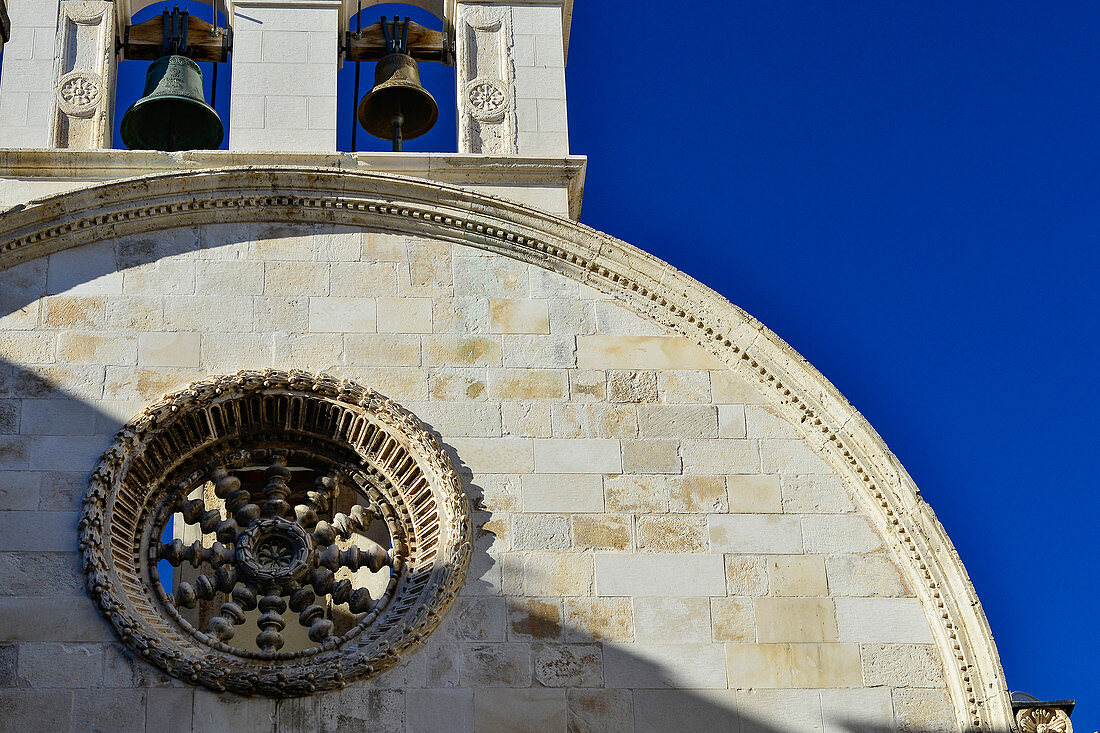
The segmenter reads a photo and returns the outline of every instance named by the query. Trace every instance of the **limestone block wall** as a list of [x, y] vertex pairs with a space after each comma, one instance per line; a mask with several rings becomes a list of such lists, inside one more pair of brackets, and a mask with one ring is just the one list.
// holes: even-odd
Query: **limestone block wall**
[[[680, 730], [956, 730], [940, 655], [921, 604], [843, 480], [749, 384], [693, 343], [643, 318], [617, 301], [562, 275], [482, 250], [422, 238], [331, 227], [219, 224], [131, 237], [70, 249], [0, 272], [0, 702], [13, 728], [149, 730], [422, 730], [657, 731]], [[399, 401], [437, 432], [463, 473], [474, 505], [477, 542], [469, 579], [442, 627], [396, 669], [339, 692], [282, 702], [215, 694], [166, 677], [125, 651], [82, 590], [77, 558], [76, 510], [91, 468], [117, 428], [158, 397], [207, 375], [268, 367], [309, 369], [354, 379]]]

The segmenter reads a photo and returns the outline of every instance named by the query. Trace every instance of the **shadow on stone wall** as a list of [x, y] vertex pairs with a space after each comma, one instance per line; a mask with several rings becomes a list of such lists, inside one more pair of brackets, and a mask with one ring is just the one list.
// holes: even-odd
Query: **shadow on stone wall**
[[[83, 590], [77, 554], [77, 515], [90, 470], [126, 418], [96, 410], [85, 395], [67, 393], [56, 385], [48, 367], [36, 372], [0, 360], [0, 700], [7, 729], [15, 730], [388, 731], [418, 730], [547, 731], [727, 731], [768, 733], [815, 730], [874, 733], [896, 729], [889, 690], [670, 690], [680, 671], [666, 669], [564, 618], [562, 599], [536, 595], [538, 578], [529, 578], [518, 597], [499, 596], [501, 584], [514, 583], [516, 568], [503, 567], [492, 513], [486, 509], [484, 484], [461, 463], [475, 511], [475, 550], [468, 584], [439, 629], [398, 667], [341, 691], [285, 701], [214, 694], [166, 676], [122, 647]], [[941, 729], [908, 724], [904, 730], [930, 732]], [[95, 392], [94, 379], [79, 388]]]

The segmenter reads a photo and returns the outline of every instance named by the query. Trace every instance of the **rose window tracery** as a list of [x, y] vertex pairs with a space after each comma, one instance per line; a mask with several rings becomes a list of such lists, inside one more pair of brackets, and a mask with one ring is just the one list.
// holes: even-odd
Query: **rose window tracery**
[[265, 371], [213, 379], [166, 398], [124, 428], [94, 471], [81, 521], [81, 547], [88, 588], [122, 640], [138, 654], [175, 676], [219, 690], [287, 697], [337, 687], [388, 668], [436, 627], [463, 580], [470, 553], [470, 517], [464, 492], [448, 457], [415, 417], [386, 398], [350, 382], [299, 372]]

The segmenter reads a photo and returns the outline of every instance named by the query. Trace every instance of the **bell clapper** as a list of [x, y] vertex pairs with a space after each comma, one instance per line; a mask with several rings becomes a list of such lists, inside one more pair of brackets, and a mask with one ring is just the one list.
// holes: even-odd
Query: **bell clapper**
[[393, 130], [393, 152], [402, 152], [402, 126], [404, 123], [404, 116], [399, 112], [395, 113], [391, 119]]

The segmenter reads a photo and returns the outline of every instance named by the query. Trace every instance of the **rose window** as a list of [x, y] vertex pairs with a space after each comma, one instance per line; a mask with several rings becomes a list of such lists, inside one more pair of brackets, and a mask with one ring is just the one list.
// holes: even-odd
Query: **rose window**
[[303, 373], [267, 371], [213, 379], [166, 398], [124, 428], [94, 471], [81, 522], [81, 545], [89, 589], [123, 641], [137, 653], [175, 676], [219, 690], [287, 697], [337, 687], [388, 668], [436, 627], [463, 579], [470, 552], [470, 522], [466, 497], [448, 457], [416, 418], [386, 398], [354, 384]]

